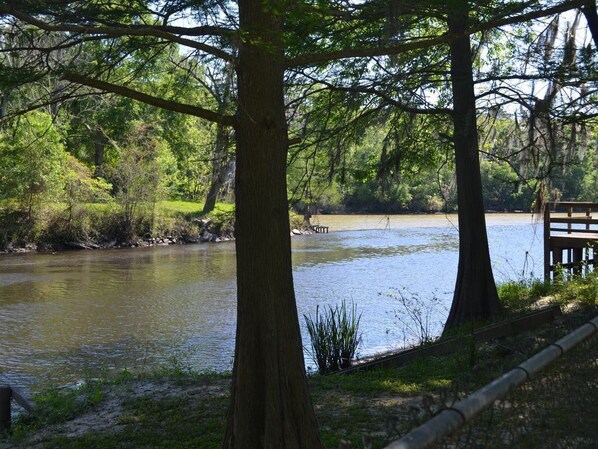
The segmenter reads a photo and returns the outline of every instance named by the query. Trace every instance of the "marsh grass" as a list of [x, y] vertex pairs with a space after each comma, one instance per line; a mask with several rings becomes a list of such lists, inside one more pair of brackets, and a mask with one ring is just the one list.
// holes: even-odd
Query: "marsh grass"
[[355, 303], [349, 308], [344, 300], [340, 306], [330, 307], [321, 311], [318, 305], [314, 317], [304, 315], [307, 329], [311, 339], [311, 349], [310, 354], [317, 366], [320, 374], [325, 374], [349, 367], [361, 340], [359, 329], [361, 314], [358, 315]]
[[535, 279], [511, 281], [497, 286], [500, 302], [508, 314], [528, 311], [535, 302], [542, 298], [547, 298], [548, 302], [563, 305], [575, 303], [583, 307], [592, 307], [598, 304], [598, 269], [590, 269], [586, 267], [584, 275], [574, 274], [564, 270], [556, 270], [552, 283]]
[[554, 288], [553, 295], [555, 302], [561, 304], [568, 304], [575, 301], [580, 305], [584, 307], [592, 307], [598, 305], [598, 268], [594, 267], [591, 271], [587, 266], [585, 275], [573, 274], [563, 270], [559, 270], [555, 273], [553, 284]]
[[507, 313], [515, 313], [529, 310], [532, 304], [542, 297], [552, 294], [555, 290], [554, 286], [550, 283], [535, 279], [512, 281], [497, 285], [497, 289], [501, 306], [505, 309]]

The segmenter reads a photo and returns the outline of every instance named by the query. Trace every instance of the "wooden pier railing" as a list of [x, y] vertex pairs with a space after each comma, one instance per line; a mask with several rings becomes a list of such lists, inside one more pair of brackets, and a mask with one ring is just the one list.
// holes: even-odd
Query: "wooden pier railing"
[[[544, 214], [544, 280], [549, 280], [556, 267], [559, 266], [563, 269], [575, 273], [581, 273], [591, 267], [595, 270], [598, 265], [598, 217], [592, 217], [592, 210], [598, 214], [598, 203], [586, 202], [560, 202], [556, 203], [546, 204]], [[554, 215], [560, 211], [565, 212]]]
[[13, 400], [30, 413], [34, 413], [34, 406], [17, 388], [4, 384], [0, 384], [0, 434], [10, 429], [11, 423], [11, 401]]

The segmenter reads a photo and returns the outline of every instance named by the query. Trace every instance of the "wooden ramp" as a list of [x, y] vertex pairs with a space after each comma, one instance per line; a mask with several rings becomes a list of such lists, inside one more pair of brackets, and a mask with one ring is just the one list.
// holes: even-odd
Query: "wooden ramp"
[[595, 269], [598, 265], [598, 217], [592, 217], [592, 211], [598, 214], [598, 203], [584, 202], [559, 202], [546, 205], [544, 215], [544, 279], [549, 281], [557, 266], [569, 272], [581, 274], [590, 269]]

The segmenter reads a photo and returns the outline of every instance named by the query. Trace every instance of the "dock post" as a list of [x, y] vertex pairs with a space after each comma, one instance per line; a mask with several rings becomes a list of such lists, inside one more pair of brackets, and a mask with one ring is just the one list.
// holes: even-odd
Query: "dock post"
[[544, 240], [544, 281], [549, 283], [551, 279], [552, 263], [557, 264], [551, 261], [551, 256], [552, 250], [550, 240], [550, 204], [545, 202], [544, 207], [543, 234]]
[[11, 404], [12, 390], [10, 386], [2, 384], [4, 385], [0, 385], [0, 433], [10, 430], [11, 420]]

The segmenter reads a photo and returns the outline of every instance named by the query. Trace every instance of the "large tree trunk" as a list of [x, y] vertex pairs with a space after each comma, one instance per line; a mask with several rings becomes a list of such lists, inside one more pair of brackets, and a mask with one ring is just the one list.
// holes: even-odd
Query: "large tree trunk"
[[[217, 199], [222, 187], [228, 169], [227, 156], [229, 150], [230, 138], [230, 132], [229, 127], [223, 124], [217, 124], [216, 139], [212, 163], [212, 175], [210, 184], [202, 212], [204, 214], [211, 212], [215, 207]], [[217, 96], [219, 104], [218, 109], [218, 113], [222, 115], [226, 114], [229, 108], [231, 100], [231, 91], [234, 79], [234, 71], [230, 64], [227, 64], [224, 70], [225, 74], [221, 94]]]
[[585, 5], [581, 9], [581, 10], [585, 17], [593, 39], [595, 47], [598, 49], [598, 12], [596, 2], [596, 0], [587, 0]]
[[215, 207], [218, 195], [222, 187], [224, 177], [228, 167], [226, 163], [226, 157], [228, 152], [229, 142], [229, 127], [219, 123], [217, 126], [215, 148], [212, 166], [212, 177], [202, 212], [204, 214], [211, 212]]
[[271, 4], [262, 0], [240, 0], [238, 4], [242, 41], [239, 53], [238, 74], [238, 111], [236, 131], [237, 148], [236, 193], [236, 234], [238, 303], [236, 342], [230, 405], [223, 448], [265, 448], [278, 449], [291, 448], [320, 449], [321, 444], [306, 379], [302, 345], [293, 286], [286, 184], [286, 161], [288, 142], [283, 93], [283, 57], [280, 28], [280, 20]]
[[488, 319], [498, 312], [499, 308], [498, 296], [490, 262], [483, 203], [476, 118], [475, 98], [472, 71], [472, 55], [469, 36], [466, 34], [468, 10], [465, 0], [459, 2], [461, 8], [454, 7], [449, 14], [448, 24], [450, 33], [459, 37], [450, 42], [451, 71], [453, 94], [453, 115], [458, 204], [459, 230], [459, 259], [457, 279], [452, 306], [445, 326], [445, 330], [470, 322]]

